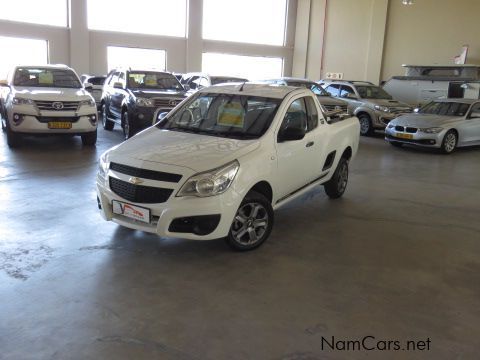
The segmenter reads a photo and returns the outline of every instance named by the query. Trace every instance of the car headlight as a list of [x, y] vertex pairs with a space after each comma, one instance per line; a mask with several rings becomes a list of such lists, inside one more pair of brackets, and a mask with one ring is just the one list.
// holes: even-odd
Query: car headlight
[[109, 163], [108, 159], [109, 151], [103, 153], [99, 159], [98, 166], [98, 175], [101, 177], [105, 178], [107, 172], [109, 167]]
[[232, 183], [238, 171], [240, 163], [236, 160], [223, 166], [206, 172], [199, 173], [189, 178], [179, 191], [176, 196], [190, 196], [205, 197], [218, 195], [226, 191]]
[[23, 98], [14, 97], [12, 101], [14, 103], [12, 104], [19, 105], [28, 104], [33, 105], [34, 103], [35, 102], [31, 99], [27, 99]]
[[376, 110], [384, 112], [390, 112], [390, 109], [388, 108], [389, 107], [376, 105], [374, 106], [375, 110]]
[[95, 101], [93, 99], [90, 99], [86, 100], [80, 101], [79, 105], [81, 106], [86, 105], [86, 106], [95, 107], [96, 105]]
[[432, 134], [436, 134], [442, 131], [444, 129], [440, 127], [433, 127], [431, 128], [419, 128], [418, 131], [425, 133]]
[[152, 99], [146, 98], [137, 98], [136, 101], [136, 105], [144, 107], [150, 107], [154, 106], [154, 101]]
[[390, 129], [395, 127], [395, 125], [391, 123], [390, 122], [387, 126], [387, 128], [389, 128]]

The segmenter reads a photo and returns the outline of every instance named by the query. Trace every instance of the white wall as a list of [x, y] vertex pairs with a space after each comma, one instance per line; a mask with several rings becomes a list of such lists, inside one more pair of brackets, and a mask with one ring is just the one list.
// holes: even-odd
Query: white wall
[[[87, 0], [70, 0], [70, 28], [60, 28], [42, 25], [37, 25], [0, 20], [0, 36], [9, 36], [48, 40], [49, 44], [49, 62], [54, 63], [62, 63], [72, 66], [78, 73], [105, 74], [107, 70], [107, 47], [111, 45], [157, 49], [167, 50], [167, 70], [178, 72], [201, 71], [202, 52], [214, 52], [244, 55], [275, 57], [284, 57], [284, 75], [290, 75], [292, 67], [293, 48], [297, 5], [297, 0], [289, 0], [289, 12], [287, 20], [286, 46], [268, 46], [226, 42], [222, 41], [205, 41], [201, 39], [203, 0], [189, 0], [189, 13], [188, 34], [187, 38], [182, 38], [88, 30], [87, 25]], [[8, 54], [8, 50], [1, 55]]]

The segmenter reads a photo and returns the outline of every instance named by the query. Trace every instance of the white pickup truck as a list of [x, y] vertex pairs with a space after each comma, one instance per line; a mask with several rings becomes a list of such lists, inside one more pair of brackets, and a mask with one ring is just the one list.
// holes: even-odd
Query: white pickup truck
[[[26, 135], [43, 135], [47, 134], [64, 135], [80, 135], [84, 145], [95, 145], [97, 138], [97, 113], [95, 101], [83, 86], [74, 70], [64, 65], [43, 65], [41, 66], [18, 66], [13, 69], [8, 80], [0, 80], [0, 118], [2, 129], [6, 133], [8, 146], [13, 147], [20, 145], [22, 137]], [[87, 88], [92, 85], [87, 84]]]
[[[245, 250], [256, 248], [268, 238], [274, 221], [274, 210], [319, 185], [323, 185], [328, 196], [333, 199], [342, 196], [347, 186], [349, 162], [356, 156], [359, 140], [359, 121], [354, 117], [330, 124], [323, 119], [320, 105], [314, 93], [304, 88], [245, 83], [213, 86], [203, 89], [182, 102], [157, 124], [104, 153], [100, 159], [96, 184], [98, 205], [104, 218], [129, 228], [155, 233], [161, 236], [203, 240], [225, 238], [234, 249]], [[313, 222], [317, 214], [312, 214]]]

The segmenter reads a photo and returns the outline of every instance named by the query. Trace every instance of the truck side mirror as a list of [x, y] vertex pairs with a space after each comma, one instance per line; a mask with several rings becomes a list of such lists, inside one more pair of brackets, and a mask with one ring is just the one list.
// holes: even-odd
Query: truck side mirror
[[155, 124], [159, 124], [159, 123], [163, 122], [164, 118], [165, 119], [168, 114], [168, 112], [162, 112], [158, 114], [156, 119], [155, 120]]
[[283, 129], [279, 135], [278, 138], [278, 142], [293, 141], [300, 140], [304, 138], [305, 136], [305, 131], [306, 130], [295, 127], [288, 127], [284, 129]]
[[120, 82], [115, 82], [113, 86], [115, 89], [123, 89], [123, 84]]
[[0, 86], [10, 87], [9, 86], [8, 81], [4, 79], [0, 79]]
[[93, 84], [92, 84], [88, 82], [87, 82], [83, 84], [85, 85], [84, 86], [85, 90], [90, 91], [93, 89]]
[[343, 97], [354, 100], [358, 99], [358, 98], [355, 94], [349, 93], [348, 93]]

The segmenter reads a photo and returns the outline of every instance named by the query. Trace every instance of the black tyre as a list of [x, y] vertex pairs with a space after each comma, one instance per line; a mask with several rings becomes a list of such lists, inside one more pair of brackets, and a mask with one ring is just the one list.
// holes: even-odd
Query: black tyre
[[112, 121], [108, 119], [106, 105], [102, 103], [101, 110], [102, 124], [104, 129], [108, 131], [109, 131], [113, 130], [115, 123]]
[[135, 135], [135, 132], [133, 127], [129, 119], [128, 112], [126, 111], [122, 113], [122, 127], [125, 140], [126, 140], [130, 138]]
[[403, 143], [395, 141], [389, 141], [390, 144], [395, 147], [402, 147], [403, 145]]
[[445, 154], [450, 154], [454, 152], [455, 151], [458, 140], [458, 136], [455, 130], [448, 130], [443, 139], [441, 147], [441, 151]]
[[89, 146], [93, 146], [96, 144], [97, 138], [97, 130], [93, 131], [95, 132], [92, 132], [81, 135], [81, 137], [83, 145]]
[[348, 182], [348, 175], [349, 171], [348, 166], [348, 160], [344, 158], [341, 158], [334, 173], [332, 177], [328, 182], [324, 184], [324, 188], [327, 195], [332, 199], [336, 199], [342, 196], [346, 189]]
[[360, 114], [358, 117], [360, 124], [360, 134], [363, 136], [368, 136], [372, 134], [374, 130], [370, 116], [367, 114]]
[[232, 224], [228, 235], [226, 239], [227, 244], [234, 249], [240, 251], [245, 251], [255, 249], [264, 243], [269, 236], [273, 227], [274, 217], [273, 209], [271, 204], [266, 197], [259, 193], [251, 191], [246, 196], [238, 209]]
[[7, 138], [7, 143], [10, 148], [15, 148], [20, 146], [21, 144], [21, 135], [16, 133], [11, 130], [8, 121], [7, 121], [5, 130]]

